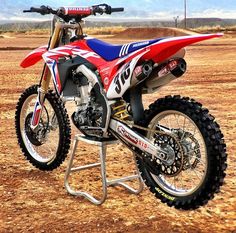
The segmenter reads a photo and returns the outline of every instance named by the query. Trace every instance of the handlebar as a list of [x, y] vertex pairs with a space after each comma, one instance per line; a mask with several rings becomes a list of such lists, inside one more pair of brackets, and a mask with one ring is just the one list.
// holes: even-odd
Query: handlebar
[[51, 7], [42, 5], [40, 8], [31, 7], [30, 10], [25, 10], [22, 12], [27, 13], [40, 13], [41, 15], [52, 14], [56, 15], [60, 17], [66, 21], [68, 21], [74, 18], [83, 18], [93, 14], [94, 15], [99, 14], [101, 15], [105, 13], [106, 14], [111, 14], [115, 12], [123, 12], [125, 8], [113, 8], [110, 6], [106, 4], [98, 4], [100, 5], [95, 5], [91, 7], [62, 7], [54, 11]]

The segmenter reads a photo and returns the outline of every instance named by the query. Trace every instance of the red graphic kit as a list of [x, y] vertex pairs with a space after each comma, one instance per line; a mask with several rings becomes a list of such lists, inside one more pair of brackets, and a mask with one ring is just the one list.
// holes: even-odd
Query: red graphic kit
[[[199, 35], [180, 37], [157, 39], [156, 38], [157, 42], [149, 45], [149, 41], [147, 41], [148, 44], [144, 47], [126, 55], [127, 56], [119, 57], [111, 61], [108, 61], [103, 58], [97, 53], [89, 47], [87, 42], [92, 39], [85, 39], [74, 42], [68, 45], [53, 49], [48, 51], [48, 46], [43, 46], [38, 48], [32, 52], [22, 61], [21, 66], [24, 68], [29, 67], [35, 64], [43, 58], [43, 54], [46, 59], [51, 59], [56, 61], [63, 57], [69, 57], [75, 55], [80, 56], [84, 58], [94, 65], [95, 65], [99, 72], [102, 79], [105, 90], [108, 90], [109, 86], [116, 75], [120, 67], [120, 63], [127, 63], [137, 56], [143, 54], [139, 61], [151, 60], [156, 63], [161, 63], [163, 62], [183, 48], [187, 46], [201, 41], [219, 37], [220, 37], [224, 34], [210, 34], [208, 35]], [[107, 77], [110, 81], [103, 82]], [[141, 42], [133, 43], [134, 45]]]

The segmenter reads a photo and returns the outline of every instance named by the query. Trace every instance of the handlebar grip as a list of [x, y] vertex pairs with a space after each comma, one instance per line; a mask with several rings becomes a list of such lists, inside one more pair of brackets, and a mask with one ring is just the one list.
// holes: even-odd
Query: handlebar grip
[[124, 8], [111, 8], [111, 13], [116, 12], [123, 12], [124, 10]]
[[52, 14], [50, 13], [55, 14], [58, 12], [56, 11], [54, 11], [51, 7], [42, 5], [40, 8], [31, 7], [30, 10], [25, 10], [22, 12], [27, 13], [29, 12], [34, 13], [40, 13], [41, 15]]
[[41, 13], [42, 11], [42, 9], [40, 8], [31, 7], [30, 10], [30, 12]]

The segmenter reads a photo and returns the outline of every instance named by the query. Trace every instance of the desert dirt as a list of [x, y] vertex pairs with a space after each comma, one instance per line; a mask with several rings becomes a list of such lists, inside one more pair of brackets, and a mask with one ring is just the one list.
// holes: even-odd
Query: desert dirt
[[[221, 126], [227, 144], [228, 158], [227, 174], [224, 185], [214, 199], [205, 206], [193, 211], [182, 211], [171, 208], [162, 203], [151, 194], [146, 187], [140, 195], [133, 195], [119, 187], [110, 187], [107, 200], [102, 206], [96, 206], [82, 198], [69, 195], [64, 188], [64, 176], [68, 158], [60, 168], [52, 172], [43, 172], [36, 169], [24, 159], [17, 143], [14, 124], [14, 116], [16, 103], [22, 91], [29, 86], [38, 83], [42, 63], [28, 69], [22, 69], [18, 64], [30, 50], [46, 43], [48, 38], [44, 37], [19, 35], [8, 38], [0, 37], [0, 173], [0, 232], [118, 232], [145, 232], [149, 233], [156, 232], [236, 232], [236, 182], [235, 175], [236, 159], [235, 154], [236, 142], [236, 37], [213, 40], [188, 47], [186, 58], [188, 65], [188, 72], [184, 77], [171, 83], [157, 93], [145, 96], [144, 101], [146, 106], [155, 100], [166, 95], [175, 95], [190, 96], [209, 108]], [[107, 170], [109, 178], [130, 174], [133, 167], [131, 154], [120, 145], [113, 145], [108, 148]], [[95, 169], [75, 176], [72, 180], [73, 184], [78, 188], [99, 194], [101, 186], [99, 182], [99, 170]], [[77, 153], [77, 164], [97, 160], [97, 148], [80, 143]], [[109, 38], [108, 42], [119, 43], [126, 43], [132, 41], [127, 39]]]

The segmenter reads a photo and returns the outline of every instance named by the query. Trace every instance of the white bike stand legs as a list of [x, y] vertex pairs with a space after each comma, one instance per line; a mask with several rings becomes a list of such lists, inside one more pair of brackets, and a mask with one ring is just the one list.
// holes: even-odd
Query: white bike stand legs
[[[99, 205], [103, 203], [106, 200], [107, 196], [107, 187], [110, 186], [115, 186], [117, 185], [122, 186], [128, 190], [130, 192], [134, 194], [139, 194], [143, 189], [143, 182], [138, 170], [135, 158], [134, 157], [136, 168], [136, 175], [127, 176], [122, 178], [112, 180], [108, 180], [106, 176], [106, 151], [107, 145], [109, 145], [117, 143], [117, 141], [94, 141], [83, 136], [77, 135], [76, 134], [74, 141], [73, 146], [69, 160], [67, 169], [65, 175], [65, 182], [64, 180], [65, 187], [68, 192], [69, 193], [76, 196], [80, 196], [84, 197], [94, 204]], [[83, 170], [94, 168], [95, 167], [99, 167], [101, 168], [102, 190], [102, 195], [101, 199], [97, 199], [93, 196], [86, 192], [84, 192], [77, 190], [73, 190], [70, 185], [68, 180], [72, 172], [79, 172]], [[81, 141], [89, 144], [98, 146], [99, 148], [100, 162], [78, 167], [73, 167], [73, 162], [75, 154], [78, 144], [79, 141]], [[130, 181], [136, 179], [139, 181], [139, 187], [137, 190], [124, 183], [126, 181]]]

